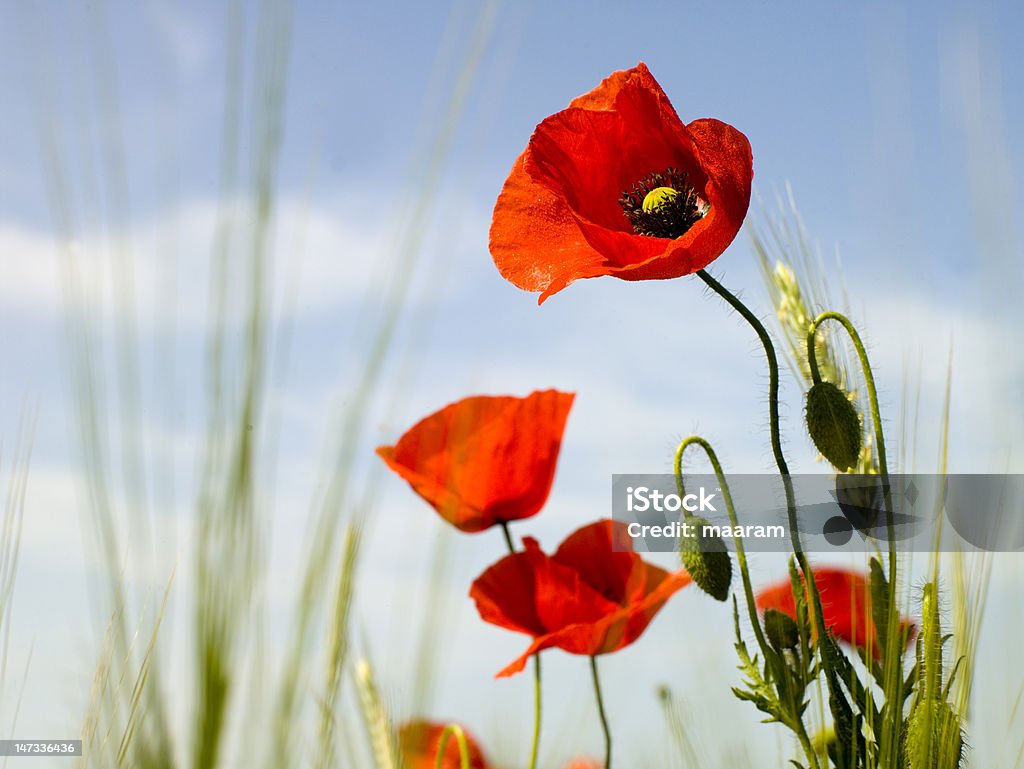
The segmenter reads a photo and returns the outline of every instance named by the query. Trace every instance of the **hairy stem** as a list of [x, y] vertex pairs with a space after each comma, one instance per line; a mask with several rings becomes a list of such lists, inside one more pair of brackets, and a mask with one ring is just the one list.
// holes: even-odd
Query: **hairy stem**
[[[716, 454], [708, 441], [702, 437], [694, 435], [683, 440], [677, 449], [674, 461], [674, 471], [679, 495], [683, 496], [685, 490], [682, 471], [682, 460], [685, 450], [692, 445], [697, 445], [704, 450], [712, 466], [720, 485], [730, 521], [735, 530], [739, 525], [734, 503], [721, 465]], [[749, 574], [749, 570], [742, 538], [734, 535], [734, 544], [741, 575], [749, 617], [759, 646], [766, 658], [772, 653], [764, 635], [757, 613], [756, 603]], [[814, 750], [802, 720], [796, 718], [796, 723], [791, 725], [813, 769], [819, 769], [820, 765], [817, 754]]]
[[[807, 335], [808, 362], [814, 384], [821, 381], [815, 353], [815, 344], [817, 331], [827, 320], [834, 320], [844, 327], [856, 351], [867, 388], [873, 431], [878, 457], [878, 461], [887, 520], [889, 601], [886, 619], [887, 631], [887, 647], [883, 664], [886, 697], [899, 698], [898, 691], [901, 685], [901, 658], [896, 649], [902, 645], [899, 627], [899, 612], [896, 600], [897, 561], [890, 481], [887, 464], [884, 436], [875, 380], [863, 342], [855, 326], [845, 315], [834, 311], [821, 313], [810, 325]], [[898, 743], [897, 721], [889, 717], [882, 725], [883, 735], [882, 744], [893, 760]]]
[[[791, 476], [782, 449], [780, 434], [779, 405], [779, 367], [774, 345], [765, 326], [745, 304], [703, 269], [695, 273], [753, 328], [764, 349], [769, 369], [769, 418], [771, 447], [783, 483], [786, 500], [788, 522], [794, 555], [800, 567], [811, 601], [816, 621], [816, 628], [820, 639], [825, 638], [827, 631], [825, 626], [821, 600], [814, 576], [800, 539], [796, 516], [795, 495]], [[829, 679], [828, 684], [831, 692], [833, 684]]]

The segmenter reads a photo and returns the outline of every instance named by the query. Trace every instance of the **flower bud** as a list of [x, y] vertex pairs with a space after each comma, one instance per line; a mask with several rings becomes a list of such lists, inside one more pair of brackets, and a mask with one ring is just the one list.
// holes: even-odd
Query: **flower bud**
[[806, 421], [809, 434], [820, 453], [839, 470], [845, 471], [855, 466], [860, 455], [862, 438], [860, 422], [857, 411], [844, 392], [829, 382], [822, 381], [813, 385], [807, 393], [806, 410]]
[[903, 741], [904, 756], [906, 769], [958, 769], [963, 755], [963, 737], [960, 718], [949, 704], [942, 700], [916, 702], [904, 726]]
[[694, 582], [705, 592], [721, 602], [727, 599], [731, 582], [732, 568], [730, 556], [722, 539], [714, 535], [706, 536], [704, 532], [705, 526], [711, 526], [706, 518], [691, 515], [684, 522], [683, 534], [680, 538], [679, 545], [681, 560]]
[[773, 648], [779, 652], [785, 649], [791, 649], [796, 647], [799, 641], [799, 628], [792, 617], [776, 609], [768, 608], [764, 614], [764, 628], [766, 637]]

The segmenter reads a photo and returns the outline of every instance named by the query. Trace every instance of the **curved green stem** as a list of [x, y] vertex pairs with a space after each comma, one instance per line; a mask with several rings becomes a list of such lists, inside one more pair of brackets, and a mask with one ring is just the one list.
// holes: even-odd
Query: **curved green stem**
[[[894, 599], [897, 574], [897, 567], [894, 519], [883, 429], [875, 381], [863, 341], [852, 322], [843, 314], [832, 311], [821, 313], [809, 326], [807, 337], [808, 362], [813, 382], [817, 385], [821, 380], [816, 358], [815, 345], [817, 332], [821, 325], [831, 319], [841, 324], [847, 333], [857, 353], [867, 389], [874, 437], [878, 455], [879, 473], [881, 477], [884, 504], [887, 518], [889, 601], [886, 619], [887, 633], [887, 647], [883, 661], [886, 696], [893, 696], [900, 686], [901, 666], [900, 656], [892, 652], [901, 644], [899, 637], [899, 611]], [[894, 719], [888, 719], [883, 726], [883, 742], [890, 751], [895, 751], [899, 741], [895, 725], [888, 722]]]
[[[733, 294], [703, 269], [695, 273], [716, 293], [730, 305], [755, 331], [764, 349], [769, 369], [769, 419], [771, 447], [783, 483], [786, 500], [788, 522], [794, 555], [800, 568], [810, 598], [819, 639], [824, 639], [827, 635], [821, 599], [814, 575], [800, 541], [793, 484], [782, 449], [779, 422], [779, 367], [774, 345], [763, 323]], [[825, 677], [829, 690], [832, 694], [834, 685], [831, 677]]]
[[[534, 677], [534, 703], [535, 717], [530, 758], [529, 769], [536, 769], [539, 752], [539, 746], [542, 718], [542, 680], [540, 655], [537, 653], [533, 655]], [[501, 521], [501, 527], [508, 550], [513, 555], [516, 551], [507, 521]]]
[[[682, 467], [683, 454], [690, 445], [696, 445], [704, 450], [712, 466], [720, 486], [730, 521], [735, 530], [739, 528], [739, 524], [730, 490], [719, 460], [710, 443], [702, 437], [695, 435], [681, 441], [675, 453], [674, 470], [677, 488], [680, 498], [685, 494]], [[768, 648], [756, 611], [756, 603], [749, 575], [749, 570], [742, 538], [735, 535], [733, 538], [750, 619], [760, 648], [764, 650]]]
[[[867, 390], [877, 452], [887, 518], [889, 553], [889, 572], [890, 588], [894, 589], [896, 574], [895, 539], [891, 499], [891, 493], [884, 438], [876, 386], [867, 353], [860, 336], [852, 322], [843, 314], [836, 312], [823, 312], [810, 325], [807, 337], [808, 360], [813, 382], [817, 385], [821, 380], [815, 353], [815, 340], [818, 329], [826, 320], [835, 320], [843, 326], [850, 338], [859, 358]], [[895, 608], [895, 602], [890, 600], [890, 615]]]
[[763, 323], [733, 294], [703, 269], [695, 273], [737, 312], [741, 315], [754, 330], [763, 346], [769, 367], [769, 419], [771, 447], [783, 483], [786, 499], [788, 521], [794, 554], [801, 569], [811, 597], [819, 630], [823, 637], [825, 632], [821, 601], [816, 582], [800, 541], [795, 508], [795, 495], [789, 470], [782, 450], [779, 423], [779, 367], [774, 345]]
[[[719, 483], [730, 521], [735, 531], [740, 526], [729, 487], [720, 462], [710, 443], [704, 438], [694, 435], [681, 441], [675, 453], [674, 468], [677, 490], [681, 498], [685, 492], [682, 470], [682, 460], [685, 450], [692, 445], [697, 445], [704, 450], [712, 466]], [[734, 544], [741, 575], [749, 617], [759, 646], [766, 659], [772, 651], [766, 640], [757, 614], [756, 603], [749, 574], [749, 570], [742, 538], [734, 535]], [[817, 753], [814, 749], [802, 720], [797, 719], [796, 723], [791, 725], [813, 769], [818, 769], [820, 765]]]
[[470, 769], [470, 759], [467, 740], [463, 729], [457, 724], [452, 723], [446, 726], [443, 731], [440, 738], [438, 751], [435, 758], [435, 769], [443, 769], [445, 762], [447, 746], [450, 738], [454, 735], [458, 744], [460, 759], [460, 769]]
[[790, 531], [795, 553], [799, 555], [803, 550], [795, 523], [795, 497], [789, 470], [782, 450], [779, 425], [779, 371], [777, 358], [772, 340], [766, 329], [759, 319], [733, 294], [703, 269], [696, 273], [707, 285], [727, 302], [753, 328], [764, 348], [769, 368], [769, 407], [770, 441], [776, 463], [783, 480], [787, 503], [787, 509], [790, 516]]
[[590, 663], [592, 678], [598, 710], [600, 720], [604, 735], [605, 745], [605, 769], [611, 769], [612, 745], [611, 734], [605, 709], [599, 677], [597, 669], [596, 656], [590, 656]]
[[875, 382], [867, 353], [860, 336], [852, 322], [843, 314], [831, 311], [822, 313], [812, 322], [808, 330], [807, 339], [808, 360], [813, 382], [817, 385], [821, 380], [816, 358], [815, 345], [817, 330], [826, 320], [835, 320], [843, 326], [850, 338], [859, 358], [868, 393], [874, 433], [879, 459], [879, 469], [885, 486], [888, 486], [888, 474], [885, 445]]

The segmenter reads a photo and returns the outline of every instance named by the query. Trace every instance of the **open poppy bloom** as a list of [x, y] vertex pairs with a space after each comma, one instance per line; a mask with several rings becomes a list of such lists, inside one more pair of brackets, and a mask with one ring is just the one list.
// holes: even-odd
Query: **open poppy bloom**
[[541, 292], [540, 303], [577, 279], [609, 275], [628, 280], [666, 279], [690, 274], [707, 266], [729, 246], [740, 228], [748, 209], [753, 175], [751, 149], [746, 136], [728, 124], [712, 119], [699, 119], [685, 125], [644, 63], [631, 69], [615, 72], [590, 92], [572, 100], [568, 108], [545, 119], [536, 128], [524, 152], [517, 158], [496, 202], [490, 232], [490, 252], [502, 276], [522, 289]]
[[[860, 648], [870, 649], [875, 656], [879, 655], [877, 633], [872, 617], [869, 579], [867, 575], [839, 568], [822, 567], [813, 570], [822, 604], [825, 625], [838, 639]], [[796, 608], [790, 580], [788, 578], [757, 592], [756, 603], [760, 610], [774, 609], [796, 618]], [[909, 620], [901, 619], [901, 631], [913, 627]], [[808, 596], [808, 609], [814, 611]], [[908, 644], [911, 637], [908, 633]]]
[[[407, 769], [435, 769], [442, 735], [447, 725], [420, 720], [407, 722], [399, 729], [399, 744], [404, 761], [403, 766]], [[468, 732], [464, 730], [471, 769], [486, 769], [490, 766], [477, 742]], [[441, 766], [445, 769], [460, 769], [461, 765], [459, 744], [454, 734], [449, 737]]]
[[551, 489], [565, 424], [575, 395], [547, 389], [522, 398], [509, 396], [474, 396], [458, 401], [423, 419], [404, 434], [395, 446], [377, 448], [377, 454], [445, 519], [464, 532], [478, 532], [500, 523], [530, 517], [540, 511]]
[[617, 651], [636, 641], [668, 598], [691, 581], [685, 570], [671, 573], [643, 561], [633, 550], [626, 524], [605, 519], [581, 528], [567, 538], [552, 557], [544, 554], [535, 539], [524, 537], [524, 550], [510, 555], [495, 563], [473, 582], [470, 593], [481, 616], [486, 622], [533, 636], [534, 640], [522, 655], [498, 673], [498, 678], [521, 672], [530, 656], [546, 648], [557, 647], [574, 654], [593, 656]]

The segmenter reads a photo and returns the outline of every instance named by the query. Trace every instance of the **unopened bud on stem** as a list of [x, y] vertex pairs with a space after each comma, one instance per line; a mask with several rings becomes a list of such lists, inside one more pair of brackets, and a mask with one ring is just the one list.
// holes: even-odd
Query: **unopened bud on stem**
[[816, 447], [826, 459], [840, 471], [846, 471], [855, 466], [860, 455], [862, 439], [861, 427], [857, 411], [844, 392], [830, 382], [820, 381], [811, 387], [807, 394], [806, 409], [806, 422], [809, 434]]

